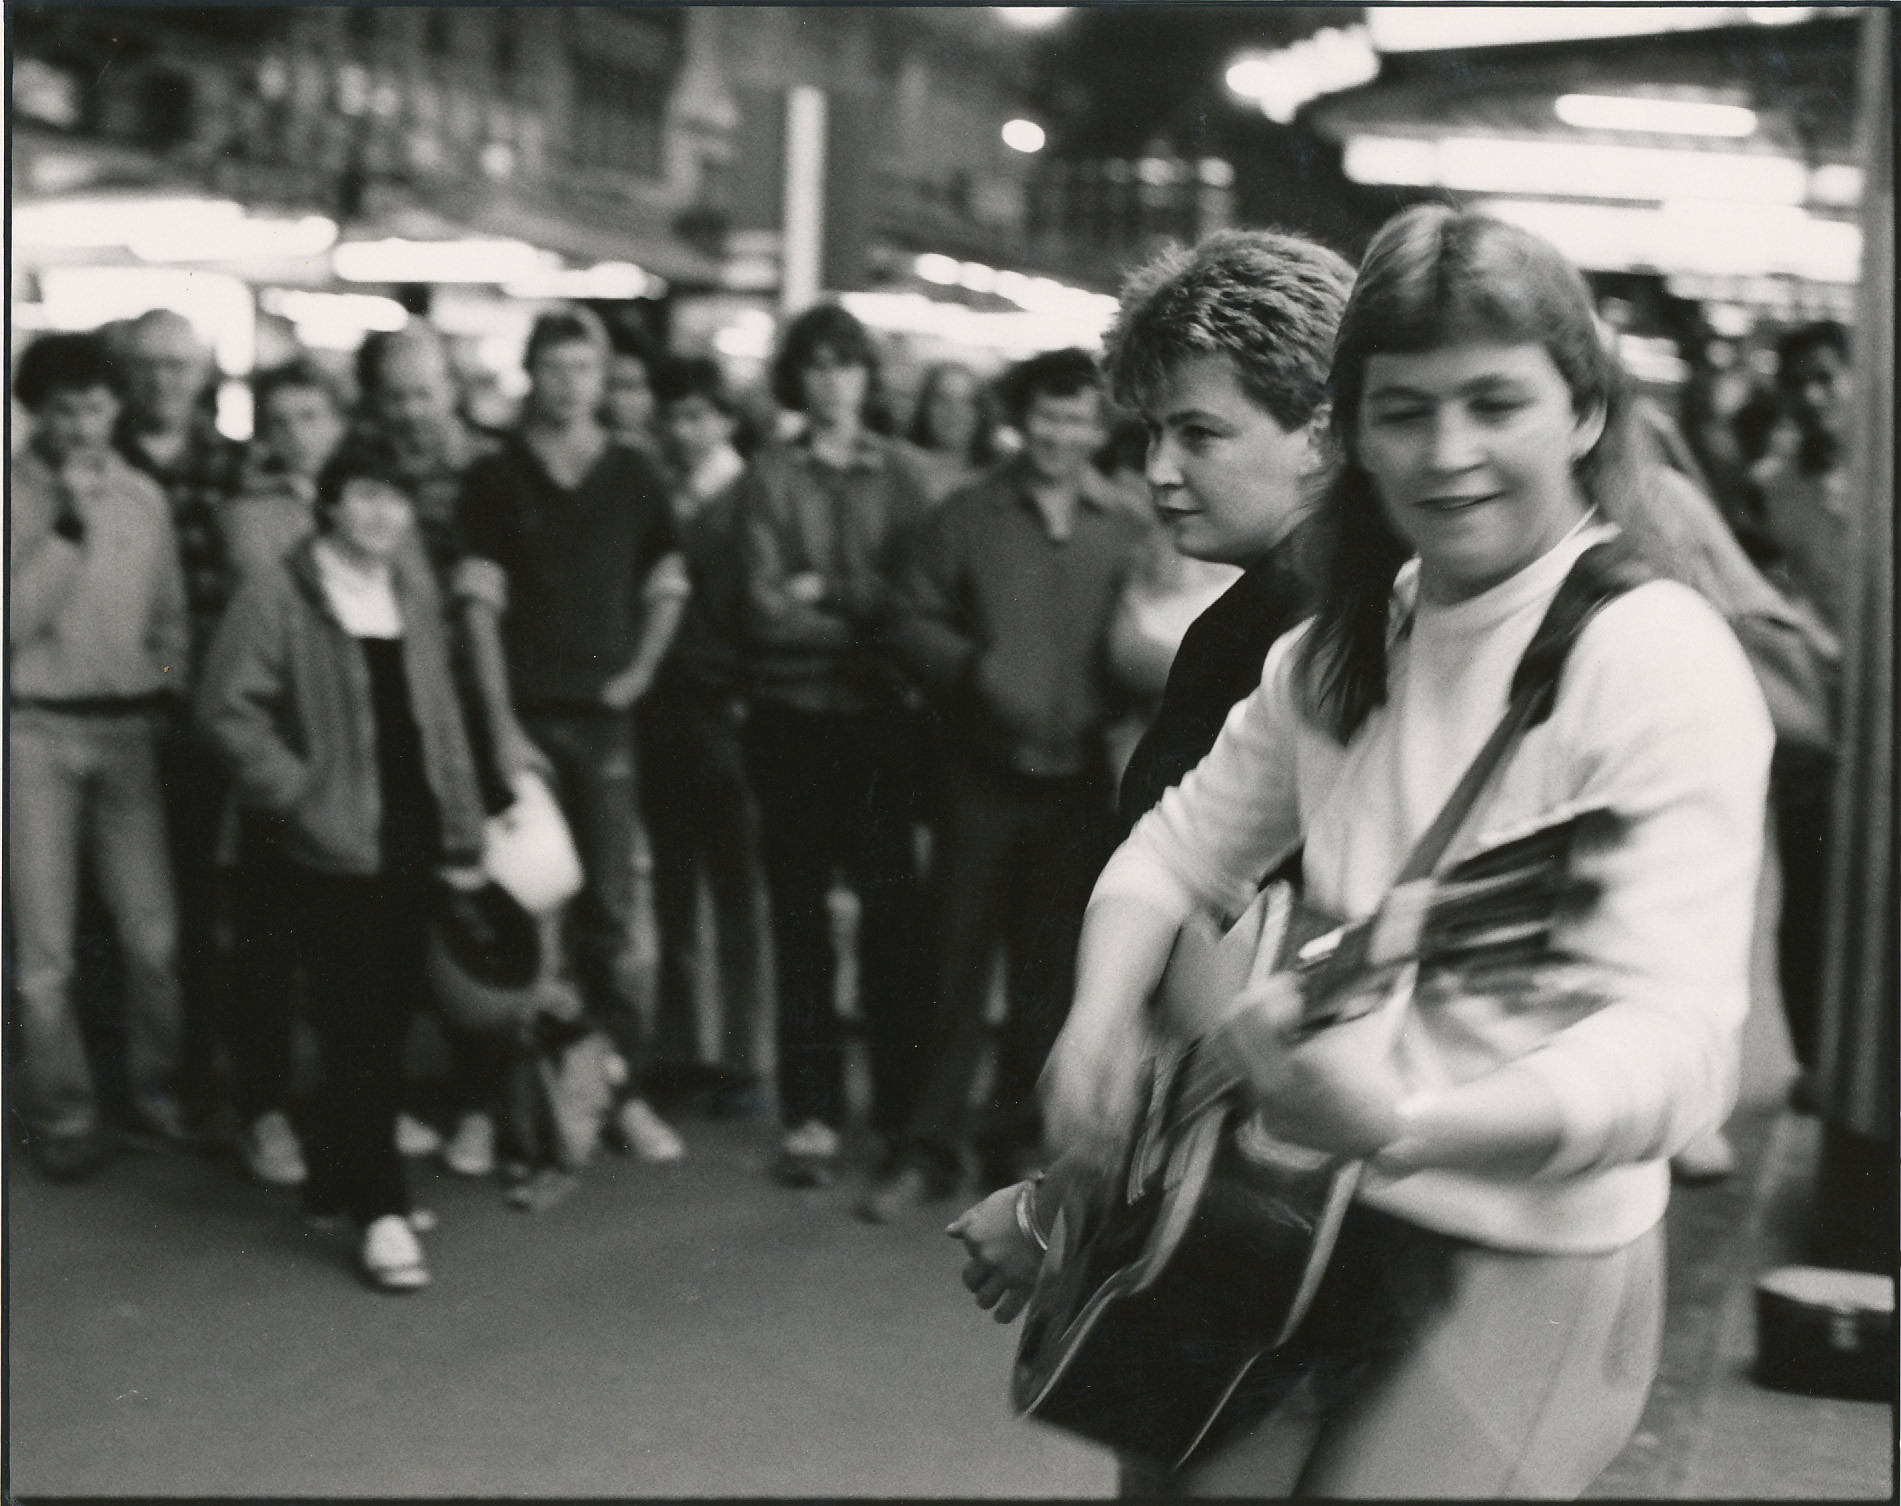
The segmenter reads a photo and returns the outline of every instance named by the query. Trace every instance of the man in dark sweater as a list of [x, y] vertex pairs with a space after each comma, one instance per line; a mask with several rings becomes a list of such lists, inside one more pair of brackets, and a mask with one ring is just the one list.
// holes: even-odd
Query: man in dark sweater
[[1070, 1001], [1077, 922], [1110, 840], [1111, 792], [1102, 743], [1113, 701], [1104, 652], [1111, 616], [1143, 541], [1142, 525], [1114, 502], [1090, 461], [1103, 436], [1101, 377], [1087, 352], [1067, 349], [1027, 360], [1005, 383], [1014, 421], [1026, 436], [1022, 454], [946, 499], [916, 531], [893, 617], [893, 644], [939, 707], [946, 742], [944, 809], [937, 857], [935, 1015], [928, 1078], [913, 1114], [902, 1158], [887, 1169], [859, 1207], [864, 1218], [884, 1222], [909, 1203], [953, 1191], [968, 1099], [982, 1052], [993, 958], [1000, 943], [1006, 951], [1010, 998], [989, 1113], [976, 1138], [986, 1180], [1014, 1180], [1014, 1160], [1038, 1142], [1034, 1081]]
[[1124, 773], [1118, 802], [1123, 834], [1206, 756], [1233, 706], [1257, 688], [1269, 646], [1305, 616], [1305, 595], [1295, 556], [1308, 483], [1321, 466], [1327, 377], [1333, 338], [1354, 274], [1332, 251], [1299, 237], [1271, 232], [1226, 232], [1187, 252], [1167, 252], [1131, 282], [1106, 346], [1105, 366], [1117, 398], [1139, 409], [1151, 434], [1146, 472], [1155, 509], [1183, 555], [1244, 566], [1245, 574], [1190, 627], [1177, 654], [1159, 709]]
[[634, 1091], [616, 1112], [619, 1135], [643, 1160], [676, 1160], [683, 1152], [678, 1136], [651, 1111], [640, 1091], [647, 1047], [644, 1024], [624, 966], [631, 933], [636, 796], [632, 710], [650, 689], [679, 623], [689, 587], [663, 479], [646, 456], [611, 441], [596, 422], [609, 347], [597, 317], [580, 309], [543, 315], [531, 334], [525, 359], [532, 384], [522, 427], [500, 450], [468, 469], [457, 521], [467, 552], [455, 571], [456, 591], [466, 604], [471, 659], [493, 754], [510, 783], [531, 769], [546, 775], [571, 830], [584, 872], [583, 888], [569, 908], [569, 938], [576, 979], [592, 1017], [607, 1029], [627, 1062]]

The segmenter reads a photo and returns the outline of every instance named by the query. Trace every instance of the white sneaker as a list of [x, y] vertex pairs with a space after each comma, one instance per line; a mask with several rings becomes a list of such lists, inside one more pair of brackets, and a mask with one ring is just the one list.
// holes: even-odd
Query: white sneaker
[[489, 1115], [481, 1113], [468, 1113], [462, 1115], [451, 1138], [443, 1150], [442, 1158], [445, 1165], [452, 1173], [467, 1177], [487, 1177], [494, 1173], [496, 1164], [494, 1124]]
[[685, 1147], [680, 1135], [654, 1112], [644, 1099], [629, 1099], [617, 1112], [617, 1125], [631, 1152], [642, 1161], [653, 1163], [673, 1162], [684, 1157]]
[[299, 1140], [287, 1116], [282, 1111], [270, 1111], [260, 1116], [244, 1132], [240, 1139], [239, 1154], [245, 1167], [257, 1181], [271, 1186], [298, 1186], [306, 1180], [307, 1169]]
[[374, 1285], [389, 1291], [412, 1291], [427, 1285], [430, 1279], [420, 1243], [410, 1221], [401, 1215], [391, 1214], [375, 1219], [365, 1231], [360, 1251], [360, 1263], [364, 1275]]
[[405, 1157], [424, 1157], [436, 1154], [442, 1149], [442, 1137], [433, 1127], [406, 1113], [399, 1113], [395, 1127], [395, 1142], [399, 1154]]
[[782, 1142], [782, 1151], [788, 1155], [827, 1160], [836, 1158], [840, 1152], [840, 1137], [835, 1129], [818, 1120], [808, 1120], [786, 1134]]

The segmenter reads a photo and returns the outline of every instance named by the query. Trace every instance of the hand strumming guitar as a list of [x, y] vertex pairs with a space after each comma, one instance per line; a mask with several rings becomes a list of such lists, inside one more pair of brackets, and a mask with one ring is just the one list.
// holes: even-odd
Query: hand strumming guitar
[[1373, 1155], [1400, 1135], [1399, 1104], [1408, 1094], [1397, 1067], [1395, 1045], [1405, 1014], [1405, 992], [1393, 993], [1390, 975], [1383, 983], [1390, 995], [1377, 1010], [1323, 1029], [1303, 1040], [1297, 1031], [1302, 1011], [1300, 995], [1287, 974], [1277, 974], [1241, 995], [1221, 1031], [1247, 1075], [1250, 1097], [1258, 1103], [1265, 1126], [1275, 1136], [1315, 1150], [1356, 1159]]

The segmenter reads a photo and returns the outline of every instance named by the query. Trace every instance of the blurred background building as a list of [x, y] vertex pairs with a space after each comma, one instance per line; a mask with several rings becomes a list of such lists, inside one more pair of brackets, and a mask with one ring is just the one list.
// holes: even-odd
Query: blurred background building
[[[1591, 273], [1637, 374], [1665, 391], [1700, 382], [1737, 397], [1775, 324], [1850, 310], [1858, 264], [1853, 12], [1843, 7], [1440, 10], [1429, 8], [82, 7], [22, 6], [14, 8], [14, 317], [21, 327], [79, 327], [164, 302], [191, 314], [234, 379], [299, 344], [345, 352], [367, 331], [426, 316], [454, 336], [471, 381], [493, 386], [498, 409], [519, 386], [518, 349], [537, 305], [551, 298], [583, 298], [656, 344], [717, 352], [745, 372], [768, 352], [781, 308], [833, 291], [894, 342], [898, 375], [942, 354], [983, 363], [1098, 336], [1120, 276], [1156, 246], [1236, 223], [1283, 223], [1352, 248], [1400, 203], [1450, 190], [1550, 235]], [[221, 422], [241, 435], [249, 419], [234, 385]]]

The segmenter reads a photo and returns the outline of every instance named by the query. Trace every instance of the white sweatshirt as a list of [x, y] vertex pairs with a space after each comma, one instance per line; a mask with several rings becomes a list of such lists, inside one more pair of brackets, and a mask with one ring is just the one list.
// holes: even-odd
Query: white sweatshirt
[[[1551, 718], [1527, 734], [1469, 817], [1448, 862], [1571, 804], [1607, 804], [1629, 823], [1620, 842], [1588, 864], [1603, 893], [1587, 915], [1562, 927], [1556, 943], [1569, 962], [1529, 996], [1493, 998], [1440, 991], [1415, 998], [1400, 1037], [1399, 1065], [1410, 1092], [1460, 1084], [1516, 1060], [1539, 1072], [1562, 1104], [1561, 1144], [1536, 1177], [1509, 1181], [1438, 1169], [1391, 1180], [1369, 1169], [1361, 1195], [1378, 1207], [1443, 1232], [1508, 1250], [1585, 1253], [1619, 1248], [1660, 1219], [1668, 1196], [1667, 1156], [1725, 1118], [1734, 1099], [1772, 730], [1750, 667], [1721, 617], [1688, 587], [1657, 580], [1605, 606], [1574, 644]], [[1609, 529], [1585, 528], [1496, 588], [1450, 607], [1418, 602], [1410, 633], [1389, 650], [1388, 696], [1344, 747], [1298, 713], [1292, 650], [1307, 629], [1295, 629], [1269, 651], [1260, 688], [1233, 711], [1209, 756], [1141, 822], [1104, 871], [1094, 895], [1135, 897], [1180, 919], [1202, 906], [1237, 914], [1261, 876], [1303, 840], [1308, 899], [1349, 919], [1370, 915], [1505, 708], [1513, 671], [1574, 559]]]

